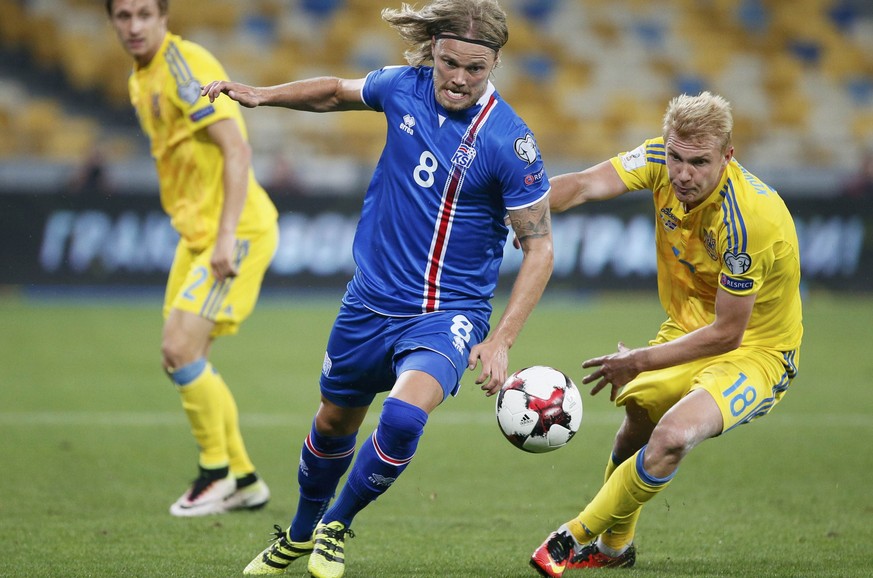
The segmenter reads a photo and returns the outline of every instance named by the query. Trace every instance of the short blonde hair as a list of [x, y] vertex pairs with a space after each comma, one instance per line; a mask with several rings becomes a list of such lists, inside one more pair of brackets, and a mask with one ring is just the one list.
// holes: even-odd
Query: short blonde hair
[[672, 99], [669, 103], [663, 119], [663, 136], [666, 141], [671, 134], [683, 140], [702, 141], [713, 139], [721, 145], [721, 150], [725, 151], [731, 144], [733, 123], [731, 104], [721, 96], [705, 91], [695, 96], [683, 94]]

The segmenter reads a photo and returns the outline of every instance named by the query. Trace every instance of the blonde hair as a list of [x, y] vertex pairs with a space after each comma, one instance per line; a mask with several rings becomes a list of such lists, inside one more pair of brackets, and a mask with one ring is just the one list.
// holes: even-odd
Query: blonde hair
[[400, 9], [382, 9], [381, 17], [411, 46], [403, 53], [408, 63], [413, 66], [419, 66], [432, 59], [431, 42], [434, 37], [443, 34], [465, 37], [481, 41], [497, 51], [508, 42], [508, 28], [505, 13], [496, 0], [436, 0], [417, 10], [409, 4], [403, 2]]
[[705, 91], [695, 96], [683, 94], [672, 99], [669, 103], [663, 119], [663, 136], [666, 141], [671, 134], [680, 139], [694, 141], [703, 141], [713, 139], [721, 145], [721, 150], [725, 151], [731, 144], [733, 121], [730, 103], [721, 96]]

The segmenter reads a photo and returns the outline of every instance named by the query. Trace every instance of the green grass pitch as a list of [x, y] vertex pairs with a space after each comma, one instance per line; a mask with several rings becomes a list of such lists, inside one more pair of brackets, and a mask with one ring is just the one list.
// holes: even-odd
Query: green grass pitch
[[[263, 511], [187, 520], [171, 518], [166, 509], [195, 474], [196, 454], [176, 393], [159, 368], [160, 319], [159, 301], [39, 301], [13, 294], [0, 300], [0, 577], [164, 577], [235, 576], [266, 545], [274, 522], [286, 527], [295, 508], [297, 455], [318, 401], [317, 385], [324, 345], [339, 299], [265, 299], [237, 337], [218, 340], [211, 358], [235, 392], [248, 449], [275, 497]], [[805, 335], [798, 379], [771, 415], [700, 446], [684, 462], [673, 484], [648, 505], [639, 525], [637, 567], [619, 574], [630, 577], [868, 577], [873, 567], [873, 450], [873, 356], [867, 351], [873, 328], [873, 297], [811, 293], [805, 300]], [[567, 447], [545, 455], [524, 454], [501, 438], [494, 416], [494, 398], [484, 398], [468, 371], [460, 394], [433, 413], [414, 461], [392, 489], [355, 519], [356, 537], [347, 543], [347, 577], [533, 577], [527, 558], [553, 528], [576, 514], [598, 488], [620, 414], [605, 395], [586, 396], [582, 429]], [[548, 298], [537, 309], [511, 353], [511, 370], [534, 364], [554, 365], [581, 381], [581, 360], [612, 351], [619, 339], [634, 347], [652, 337], [663, 316], [653, 294]], [[286, 575], [306, 576], [305, 562], [296, 562]], [[370, 432], [381, 402], [379, 398], [364, 427]]]

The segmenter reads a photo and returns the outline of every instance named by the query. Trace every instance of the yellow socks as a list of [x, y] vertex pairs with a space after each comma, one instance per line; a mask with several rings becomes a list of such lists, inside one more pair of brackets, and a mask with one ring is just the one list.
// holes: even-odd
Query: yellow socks
[[205, 468], [216, 468], [230, 465], [231, 471], [238, 477], [253, 472], [254, 468], [245, 449], [239, 429], [237, 406], [231, 392], [222, 378], [205, 359], [202, 358], [170, 373], [171, 378], [177, 386], [194, 437], [200, 449], [199, 465]]
[[231, 472], [238, 478], [254, 472], [255, 468], [247, 453], [239, 427], [238, 410], [235, 400], [229, 388], [219, 374], [215, 373], [216, 377], [220, 383], [224, 398], [224, 420], [226, 447]]
[[[601, 545], [618, 552], [622, 552], [626, 547], [632, 543], [635, 532], [635, 527], [641, 511], [641, 506], [632, 515], [628, 516], [624, 521], [618, 522], [599, 537]], [[618, 466], [614, 455], [611, 455], [606, 468], [604, 478], [604, 484], [606, 482]]]
[[[612, 463], [606, 469], [606, 481], [596, 496], [577, 517], [565, 525], [580, 543], [586, 543], [601, 535], [604, 545], [619, 551], [632, 541], [636, 523], [642, 506], [669, 484], [673, 474], [665, 478], [655, 478], [646, 473], [643, 466], [645, 447], [617, 467]], [[606, 532], [611, 529], [611, 533]]]

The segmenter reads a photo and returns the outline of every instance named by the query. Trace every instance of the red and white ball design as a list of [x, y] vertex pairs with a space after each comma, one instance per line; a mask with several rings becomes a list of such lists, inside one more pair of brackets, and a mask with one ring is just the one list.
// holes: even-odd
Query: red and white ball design
[[571, 379], [559, 370], [545, 366], [533, 366], [515, 372], [506, 380], [497, 397], [496, 412], [498, 424], [503, 434], [513, 445], [527, 452], [540, 453], [552, 451], [566, 445], [579, 429], [582, 420], [583, 406], [580, 392]]

